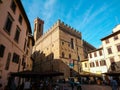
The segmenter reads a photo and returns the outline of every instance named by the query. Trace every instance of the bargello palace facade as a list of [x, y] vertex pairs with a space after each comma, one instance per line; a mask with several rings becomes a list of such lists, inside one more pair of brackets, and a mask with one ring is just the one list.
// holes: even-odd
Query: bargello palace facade
[[73, 77], [77, 76], [80, 72], [81, 70], [81, 66], [80, 61], [85, 59], [85, 56], [88, 54], [85, 52], [95, 49], [93, 46], [86, 42], [82, 40], [82, 37], [81, 32], [79, 32], [77, 31], [60, 20], [58, 20], [44, 35], [43, 33], [43, 29], [44, 21], [39, 18], [36, 18], [34, 21], [34, 36], [35, 44], [33, 48], [33, 56], [34, 60], [35, 60], [33, 69], [34, 71], [43, 72], [50, 72], [54, 71], [59, 72], [63, 72], [64, 74], [65, 75], [60, 77], [63, 78]]

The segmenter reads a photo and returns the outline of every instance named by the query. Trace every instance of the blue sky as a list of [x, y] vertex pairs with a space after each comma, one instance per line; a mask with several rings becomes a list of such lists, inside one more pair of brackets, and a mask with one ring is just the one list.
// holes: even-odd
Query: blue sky
[[120, 23], [120, 0], [21, 0], [28, 17], [30, 21], [32, 30], [33, 30], [34, 26], [34, 19], [37, 17], [42, 18], [40, 19], [44, 20], [44, 32], [45, 32], [59, 19], [60, 19], [65, 23], [69, 25], [82, 33], [82, 38], [91, 44], [98, 48], [101, 44], [101, 40], [100, 39], [112, 33], [112, 29], [118, 24]]

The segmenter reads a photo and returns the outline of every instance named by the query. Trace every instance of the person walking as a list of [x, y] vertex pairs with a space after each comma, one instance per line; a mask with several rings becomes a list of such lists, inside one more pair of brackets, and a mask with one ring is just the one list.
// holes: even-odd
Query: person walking
[[115, 81], [115, 77], [114, 76], [110, 83], [112, 88], [112, 90], [118, 90], [118, 84], [116, 80]]
[[30, 90], [30, 86], [31, 86], [29, 79], [27, 79], [24, 83], [24, 90]]

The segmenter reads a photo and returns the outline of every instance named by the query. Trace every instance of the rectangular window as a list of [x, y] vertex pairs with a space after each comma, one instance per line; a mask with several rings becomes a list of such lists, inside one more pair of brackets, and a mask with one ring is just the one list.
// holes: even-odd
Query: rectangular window
[[118, 36], [116, 36], [118, 35], [114, 36], [114, 40], [118, 40]]
[[0, 57], [3, 57], [4, 56], [5, 46], [1, 44], [0, 47]]
[[64, 41], [60, 42], [63, 44], [61, 45], [64, 45]]
[[18, 64], [19, 62], [19, 55], [15, 53], [14, 52], [12, 62], [13, 62]]
[[93, 63], [92, 61], [93, 67], [95, 67], [94, 61]]
[[39, 32], [41, 32], [41, 24], [39, 24], [38, 27]]
[[92, 54], [91, 53], [89, 54], [90, 58], [92, 58]]
[[20, 31], [20, 30], [17, 26], [15, 35], [14, 39], [17, 43], [19, 41]]
[[9, 35], [10, 33], [13, 21], [13, 19], [9, 13], [5, 24], [4, 29]]
[[106, 61], [105, 60], [101, 60], [100, 62], [100, 66], [102, 66], [106, 65]]
[[34, 27], [35, 30], [33, 31], [37, 30], [37, 24], [35, 22], [35, 29]]
[[100, 66], [102, 66], [102, 61], [100, 61]]
[[22, 24], [22, 17], [23, 16], [19, 15], [19, 19], [18, 19], [20, 24]]
[[100, 50], [99, 53], [100, 56], [102, 56], [102, 50]]
[[24, 46], [24, 50], [25, 52], [27, 40], [25, 38]]
[[95, 66], [94, 62], [91, 62], [90, 65], [90, 67], [95, 67]]
[[90, 67], [92, 67], [92, 63], [90, 63]]
[[72, 37], [71, 40], [71, 48], [74, 49], [74, 43]]
[[85, 67], [87, 67], [87, 63], [85, 63]]
[[8, 70], [9, 68], [11, 56], [11, 53], [8, 53], [8, 55], [6, 63], [5, 70]]
[[112, 49], [110, 48], [107, 49], [108, 53], [108, 54], [112, 54]]
[[95, 51], [94, 53], [94, 57], [97, 57], [97, 53]]
[[16, 5], [14, 1], [12, 1], [11, 6], [12, 11], [15, 13], [16, 9]]
[[109, 39], [107, 39], [105, 41], [107, 45], [109, 43]]
[[118, 52], [120, 52], [120, 44], [116, 46], [118, 47], [117, 48]]
[[104, 59], [103, 61], [103, 65], [106, 65], [106, 61]]
[[96, 61], [96, 67], [100, 66], [99, 65], [98, 61]]

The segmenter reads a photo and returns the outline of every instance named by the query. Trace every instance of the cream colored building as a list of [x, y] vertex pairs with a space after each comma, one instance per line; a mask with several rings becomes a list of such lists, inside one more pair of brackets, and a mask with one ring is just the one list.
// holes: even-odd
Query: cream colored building
[[[40, 58], [39, 54], [40, 56], [42, 54], [43, 56], [41, 60], [42, 61], [43, 59], [44, 63], [45, 64], [40, 64], [41, 68], [40, 72], [42, 70], [46, 71], [50, 71], [51, 66], [52, 68], [52, 70], [55, 71], [63, 72], [64, 74], [63, 78], [67, 78], [71, 76], [76, 76], [80, 70], [80, 61], [84, 59], [83, 48], [83, 43], [81, 33], [77, 31], [63, 22], [59, 20], [45, 33], [43, 35], [43, 27], [44, 21], [43, 21], [38, 18], [36, 18], [34, 22], [34, 33], [35, 45], [33, 49], [34, 54], [36, 51], [38, 54], [36, 54], [35, 60], [38, 62], [40, 62]], [[37, 70], [37, 67], [34, 69]]]
[[27, 45], [29, 39], [29, 35], [32, 33], [31, 30], [30, 24], [23, 7], [21, 1], [19, 0], [0, 0], [0, 33], [0, 84], [1, 82], [3, 87], [7, 84], [7, 80], [9, 76], [10, 72], [18, 72], [23, 70], [26, 68], [23, 68], [30, 59], [30, 54], [29, 56], [31, 50], [30, 49]]
[[104, 52], [105, 56], [105, 59], [107, 63], [106, 63], [108, 68], [108, 72], [113, 72], [111, 71], [116, 72], [120, 72], [120, 25], [117, 25], [113, 30], [112, 34], [109, 35], [101, 39]]
[[81, 66], [82, 64], [81, 68], [82, 66], [81, 70], [81, 74], [89, 73], [90, 71], [90, 67], [88, 59], [85, 59], [81, 61]]
[[105, 59], [103, 48], [98, 48], [98, 49], [91, 51], [88, 53], [89, 63], [90, 69], [90, 73], [101, 74], [107, 72], [108, 67], [107, 69], [107, 63]]

